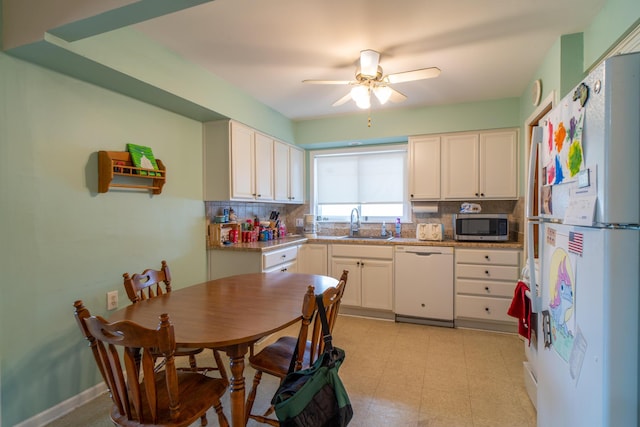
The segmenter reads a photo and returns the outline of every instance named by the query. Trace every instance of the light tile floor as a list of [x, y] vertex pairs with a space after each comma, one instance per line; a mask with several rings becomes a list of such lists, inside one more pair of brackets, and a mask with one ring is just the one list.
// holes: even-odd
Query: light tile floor
[[[346, 350], [346, 359], [339, 372], [348, 392], [355, 412], [350, 427], [396, 427], [536, 427], [536, 413], [524, 389], [522, 362], [524, 357], [523, 342], [517, 335], [504, 334], [464, 329], [454, 329], [385, 321], [340, 315], [334, 330], [334, 345]], [[109, 399], [105, 395], [49, 425], [49, 427], [100, 427], [109, 425], [108, 414]], [[254, 409], [255, 411], [266, 408], [277, 386], [277, 379], [264, 375]], [[249, 366], [246, 372], [247, 389], [251, 386], [253, 371]], [[215, 413], [208, 411], [209, 425], [218, 425]], [[223, 399], [223, 406], [228, 415], [228, 392]], [[213, 361], [209, 351], [203, 357], [211, 357], [211, 361], [202, 360], [202, 364]], [[295, 335], [294, 328], [283, 332]], [[248, 426], [264, 425], [250, 421]], [[104, 417], [95, 417], [95, 413], [104, 413]]]

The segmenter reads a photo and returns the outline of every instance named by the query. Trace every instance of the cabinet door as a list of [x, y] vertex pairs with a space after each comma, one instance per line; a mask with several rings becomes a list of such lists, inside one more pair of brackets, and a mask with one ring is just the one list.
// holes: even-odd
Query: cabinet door
[[298, 269], [300, 273], [312, 274], [327, 275], [327, 245], [321, 244], [308, 244], [301, 245], [298, 254]]
[[256, 132], [255, 139], [255, 197], [257, 200], [270, 201], [274, 200], [273, 187], [273, 172], [274, 150], [274, 143], [273, 139]]
[[289, 190], [289, 201], [293, 203], [304, 203], [304, 151], [294, 147], [290, 147], [289, 157], [290, 155], [290, 170], [289, 177], [290, 181]]
[[441, 148], [442, 152], [442, 166], [443, 178], [442, 197], [445, 199], [474, 199], [479, 197], [479, 191], [478, 180], [479, 176], [478, 169], [479, 165], [478, 142], [478, 134], [461, 134], [459, 135], [443, 135]]
[[409, 137], [409, 190], [410, 200], [436, 200], [440, 198], [440, 179], [441, 175], [440, 160], [440, 137]]
[[274, 147], [274, 198], [276, 201], [287, 202], [289, 201], [289, 183], [290, 179], [289, 174], [289, 146], [286, 144], [275, 140]]
[[360, 260], [353, 258], [332, 258], [331, 267], [331, 273], [332, 277], [339, 278], [344, 270], [348, 270], [348, 279], [343, 296], [342, 301], [343, 304], [351, 306], [361, 306], [362, 301], [361, 296], [361, 275]]
[[517, 130], [508, 130], [506, 131], [484, 132], [480, 134], [480, 163], [479, 167], [480, 181], [480, 197], [491, 198], [517, 199]]
[[254, 200], [255, 189], [254, 160], [255, 156], [254, 147], [254, 142], [255, 132], [249, 128], [232, 121], [231, 130], [231, 198], [238, 200]]
[[[393, 261], [363, 259], [361, 263], [361, 303], [362, 307], [377, 309], [389, 310], [393, 309]], [[351, 277], [349, 277], [345, 291], [345, 297], [348, 288], [351, 283]]]

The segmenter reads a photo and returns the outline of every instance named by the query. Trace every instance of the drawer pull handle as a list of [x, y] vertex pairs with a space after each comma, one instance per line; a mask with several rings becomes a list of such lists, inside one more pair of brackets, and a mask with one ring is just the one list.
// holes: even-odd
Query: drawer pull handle
[[283, 268], [282, 267], [281, 272], [285, 272], [289, 269], [286, 268]]
[[485, 307], [485, 311], [489, 314], [490, 314], [490, 308], [489, 307]]
[[485, 259], [489, 261], [490, 259], [489, 255], [485, 255]]
[[286, 258], [286, 254], [284, 254], [280, 256], [282, 257], [280, 258], [285, 259]]
[[426, 307], [426, 306], [423, 302], [421, 305], [423, 308]]
[[488, 270], [485, 270], [485, 273], [488, 277], [490, 274]]
[[489, 293], [490, 292], [490, 288], [487, 286], [485, 286], [485, 290]]

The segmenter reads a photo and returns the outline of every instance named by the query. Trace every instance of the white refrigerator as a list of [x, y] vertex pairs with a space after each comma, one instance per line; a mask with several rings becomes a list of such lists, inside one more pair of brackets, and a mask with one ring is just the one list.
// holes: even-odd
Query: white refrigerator
[[[539, 263], [539, 277], [530, 277], [532, 308], [537, 315], [537, 338], [533, 370], [537, 381], [537, 425], [541, 427], [613, 426], [640, 426], [639, 392], [640, 266], [640, 53], [611, 57], [596, 68], [543, 119], [540, 142], [532, 145], [532, 157], [538, 153], [538, 189], [530, 183], [527, 203], [528, 233], [533, 233], [533, 224], [538, 223], [538, 260], [533, 260], [532, 235], [528, 236], [529, 274], [535, 276], [534, 263]], [[530, 200], [538, 196], [540, 211], [539, 216], [531, 216]]]

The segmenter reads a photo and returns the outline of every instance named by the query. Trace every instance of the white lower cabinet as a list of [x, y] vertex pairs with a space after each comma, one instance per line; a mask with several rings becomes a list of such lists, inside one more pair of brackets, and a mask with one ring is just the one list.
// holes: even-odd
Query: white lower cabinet
[[208, 279], [212, 280], [223, 277], [240, 274], [281, 271], [292, 272], [298, 272], [297, 262], [299, 245], [295, 245], [287, 247], [264, 252], [258, 251], [239, 251], [222, 248], [218, 249], [209, 249], [208, 254]]
[[347, 284], [342, 301], [342, 305], [362, 308], [389, 311], [393, 310], [393, 246], [341, 245], [331, 245], [331, 276], [339, 278], [344, 270], [349, 271]]
[[519, 278], [521, 251], [508, 249], [455, 249], [455, 285], [456, 289], [455, 306], [456, 325], [464, 326], [474, 322], [494, 324], [497, 329], [502, 329], [499, 324], [508, 325], [508, 329], [513, 328], [516, 322], [515, 318], [508, 316], [507, 311], [511, 303], [516, 285]]
[[309, 274], [328, 275], [328, 266], [327, 257], [328, 249], [326, 244], [317, 244], [307, 243], [299, 246], [298, 257], [298, 272]]

